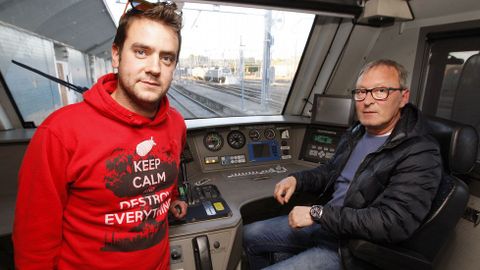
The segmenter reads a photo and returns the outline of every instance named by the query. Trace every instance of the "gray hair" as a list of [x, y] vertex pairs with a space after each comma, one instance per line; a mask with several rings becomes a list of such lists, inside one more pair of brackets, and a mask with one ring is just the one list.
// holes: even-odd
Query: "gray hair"
[[397, 71], [399, 80], [400, 87], [405, 89], [408, 88], [406, 84], [408, 73], [404, 66], [395, 61], [387, 59], [379, 59], [381, 60], [376, 60], [365, 64], [361, 70], [358, 75], [358, 79], [365, 73], [371, 69], [378, 66], [385, 66], [393, 68]]

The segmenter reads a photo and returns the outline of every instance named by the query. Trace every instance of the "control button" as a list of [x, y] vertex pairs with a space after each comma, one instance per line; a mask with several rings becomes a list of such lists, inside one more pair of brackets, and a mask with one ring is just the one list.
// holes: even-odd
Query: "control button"
[[214, 208], [218, 211], [222, 211], [226, 209], [224, 207], [222, 203], [223, 202], [216, 202], [214, 203], [213, 204]]
[[217, 249], [220, 247], [220, 243], [217, 241], [215, 241], [213, 245], [214, 248]]
[[175, 249], [174, 248], [171, 252], [171, 259], [176, 261], [177, 260], [181, 259], [182, 255], [180, 252]]
[[219, 157], [217, 156], [211, 156], [209, 157], [205, 157], [205, 161], [204, 159], [205, 164], [214, 164], [219, 162]]
[[204, 208], [208, 216], [211, 216], [216, 214], [216, 212], [211, 202], [209, 201], [205, 201], [203, 202], [202, 203]]
[[289, 131], [290, 130], [285, 130], [281, 131], [281, 138], [284, 139], [288, 139], [290, 138]]

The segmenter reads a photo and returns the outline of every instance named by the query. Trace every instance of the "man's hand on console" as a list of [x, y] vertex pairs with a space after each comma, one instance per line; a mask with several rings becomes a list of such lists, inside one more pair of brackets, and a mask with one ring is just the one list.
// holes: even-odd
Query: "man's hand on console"
[[289, 223], [290, 227], [295, 228], [301, 228], [309, 226], [313, 224], [314, 222], [310, 214], [310, 208], [312, 207], [306, 206], [295, 206], [289, 214]]
[[283, 205], [289, 201], [291, 197], [295, 190], [297, 181], [296, 180], [293, 176], [288, 176], [276, 184], [274, 191], [274, 198], [282, 205]]
[[181, 219], [186, 216], [188, 206], [186, 202], [181, 200], [176, 200], [172, 202], [169, 209], [173, 216], [177, 219]]

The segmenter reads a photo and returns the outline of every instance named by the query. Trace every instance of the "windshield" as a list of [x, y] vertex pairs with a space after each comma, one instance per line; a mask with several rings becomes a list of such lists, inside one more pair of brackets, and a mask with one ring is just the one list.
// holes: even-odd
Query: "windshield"
[[[187, 119], [257, 115], [276, 115], [281, 114], [287, 98], [313, 23], [314, 15], [283, 11], [237, 7], [207, 4], [183, 3], [182, 8], [183, 14], [182, 45], [180, 57], [172, 84], [167, 94], [171, 104]], [[91, 87], [101, 75], [112, 72], [110, 51], [101, 53], [95, 51], [96, 46], [100, 48], [102, 44], [92, 42], [83, 48], [73, 41], [81, 37], [69, 32], [71, 44], [64, 40], [58, 41], [54, 35], [43, 32], [39, 33], [35, 28], [24, 24], [16, 25], [17, 20], [3, 15], [0, 19], [0, 31], [5, 38], [0, 39], [0, 70], [10, 93], [24, 122], [30, 122], [37, 126], [53, 111], [65, 105], [81, 101], [83, 95], [65, 85], [59, 84], [19, 65], [12, 62], [22, 63], [44, 73], [81, 87]], [[105, 1], [109, 12], [105, 12], [114, 23], [111, 32], [102, 35], [110, 39], [102, 42], [109, 46], [113, 38], [116, 24], [125, 7], [125, 1]], [[78, 31], [101, 31], [95, 27], [85, 29], [77, 28]], [[29, 16], [46, 16], [41, 12], [32, 12]], [[28, 18], [33, 22], [43, 19]], [[15, 12], [18, 16], [23, 16], [21, 12]]]

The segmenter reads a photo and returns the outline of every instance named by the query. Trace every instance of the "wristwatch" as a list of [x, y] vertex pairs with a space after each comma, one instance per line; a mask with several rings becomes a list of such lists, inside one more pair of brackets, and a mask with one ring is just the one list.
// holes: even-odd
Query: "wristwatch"
[[310, 209], [310, 214], [313, 220], [317, 222], [320, 220], [323, 213], [323, 206], [319, 205], [312, 205], [312, 207]]

